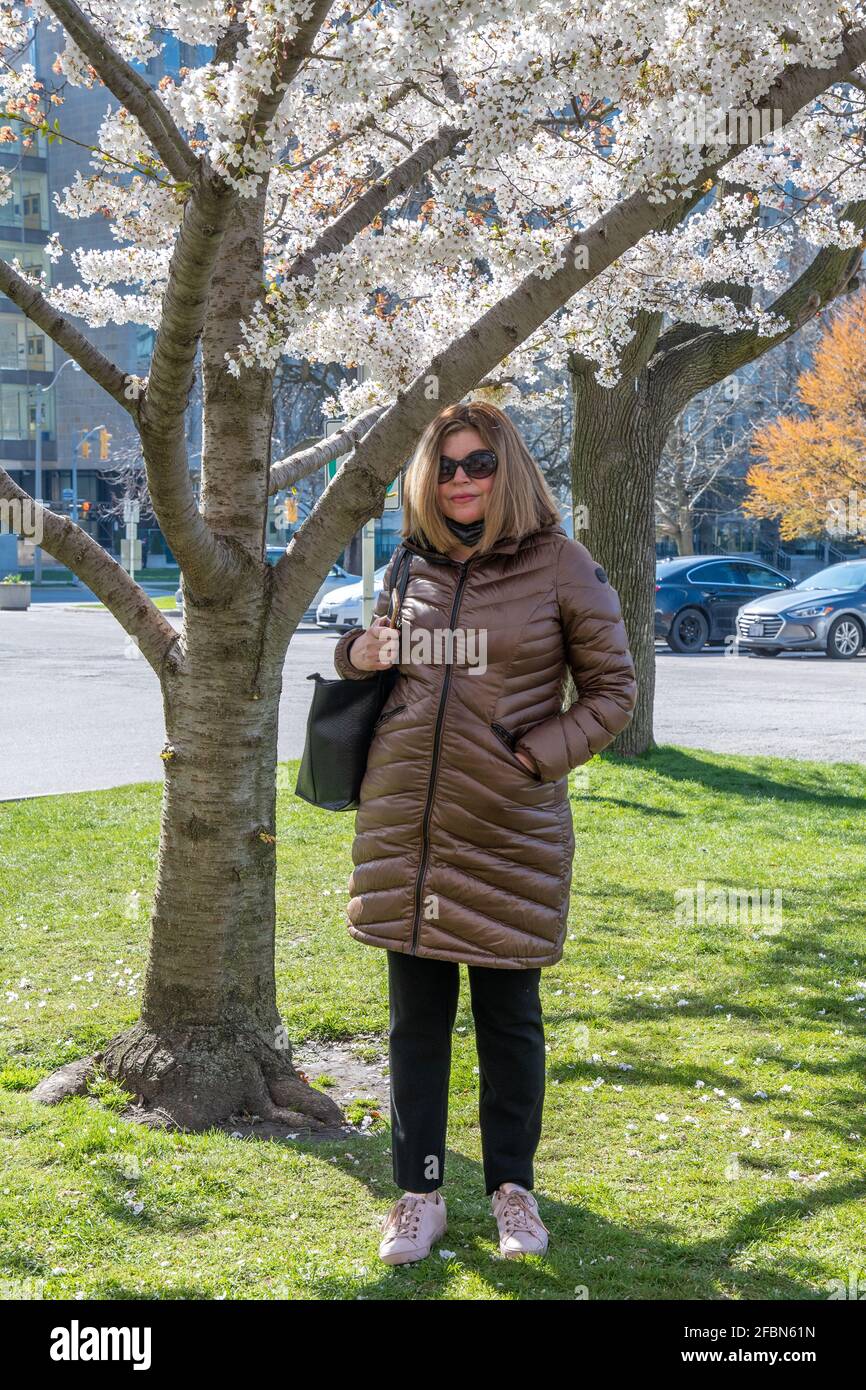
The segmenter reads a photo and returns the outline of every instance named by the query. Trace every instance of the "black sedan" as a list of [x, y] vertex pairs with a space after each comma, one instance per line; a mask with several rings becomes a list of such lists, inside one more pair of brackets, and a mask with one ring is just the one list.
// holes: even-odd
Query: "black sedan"
[[658, 562], [656, 570], [655, 640], [665, 640], [674, 651], [680, 653], [697, 653], [707, 645], [722, 644], [736, 633], [736, 619], [739, 610], [753, 599], [793, 588], [794, 581], [770, 566], [734, 555], [678, 557]]

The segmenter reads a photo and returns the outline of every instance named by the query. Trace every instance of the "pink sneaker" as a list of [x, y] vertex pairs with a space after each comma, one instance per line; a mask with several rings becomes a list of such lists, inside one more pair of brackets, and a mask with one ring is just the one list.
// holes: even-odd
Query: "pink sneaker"
[[393, 1204], [384, 1222], [382, 1239], [379, 1249], [379, 1258], [387, 1264], [394, 1265], [412, 1262], [425, 1258], [430, 1252], [433, 1243], [442, 1237], [447, 1226], [445, 1202], [439, 1191], [422, 1196], [406, 1193]]
[[536, 1200], [531, 1192], [514, 1183], [507, 1191], [500, 1187], [492, 1195], [492, 1209], [497, 1221], [500, 1237], [500, 1253], [506, 1257], [519, 1257], [529, 1254], [544, 1254], [548, 1247], [548, 1231], [540, 1217]]

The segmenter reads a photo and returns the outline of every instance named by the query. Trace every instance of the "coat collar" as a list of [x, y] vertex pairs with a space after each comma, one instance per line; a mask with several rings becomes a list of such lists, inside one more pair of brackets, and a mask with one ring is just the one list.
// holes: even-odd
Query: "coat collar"
[[[547, 531], [567, 533], [560, 523], [550, 523], [518, 537], [510, 536], [500, 537], [494, 545], [476, 558], [482, 558], [494, 554], [513, 554], [531, 537]], [[427, 559], [439, 563], [458, 563], [442, 552], [419, 544], [414, 534], [407, 538], [403, 538], [402, 543], [406, 549]]]

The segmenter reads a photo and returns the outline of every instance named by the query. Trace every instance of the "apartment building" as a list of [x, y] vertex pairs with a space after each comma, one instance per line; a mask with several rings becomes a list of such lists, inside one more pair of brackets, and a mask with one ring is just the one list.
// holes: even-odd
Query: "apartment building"
[[[35, 497], [37, 456], [41, 457], [41, 497], [55, 510], [77, 515], [78, 523], [110, 550], [117, 552], [123, 527], [115, 504], [123, 485], [104, 477], [105, 470], [133, 467], [139, 458], [136, 435], [125, 412], [7, 299], [0, 294], [0, 461], [16, 482]], [[28, 270], [43, 270], [50, 281], [73, 283], [74, 269], [66, 259], [53, 267], [44, 250], [50, 234], [57, 231], [65, 250], [107, 248], [113, 245], [110, 223], [100, 215], [77, 221], [60, 215], [56, 201], [78, 170], [89, 170], [89, 145], [96, 145], [100, 121], [113, 102], [102, 86], [89, 89], [66, 85], [63, 105], [52, 109], [62, 128], [76, 139], [48, 142], [38, 135], [24, 139], [21, 129], [10, 123], [18, 138], [0, 144], [0, 165], [12, 176], [13, 196], [0, 206], [0, 255]], [[78, 322], [91, 341], [125, 372], [147, 374], [153, 332], [130, 324], [93, 328]], [[49, 88], [54, 80], [51, 70], [61, 35], [40, 24], [22, 61], [33, 62], [38, 76]], [[156, 83], [167, 72], [197, 59], [178, 44], [143, 70]], [[142, 534], [147, 549], [160, 550], [155, 520], [142, 518]], [[199, 469], [200, 427], [194, 416], [191, 422], [191, 466]], [[41, 436], [37, 444], [37, 417]]]

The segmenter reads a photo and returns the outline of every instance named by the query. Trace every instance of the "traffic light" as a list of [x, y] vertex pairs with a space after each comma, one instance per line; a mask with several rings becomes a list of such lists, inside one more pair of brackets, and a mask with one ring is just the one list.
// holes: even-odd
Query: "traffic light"
[[89, 459], [91, 452], [91, 444], [89, 440], [83, 440], [80, 445], [80, 454], [82, 458]]
[[284, 516], [286, 525], [291, 525], [296, 523], [298, 519], [298, 506], [296, 498], [292, 497], [286, 497], [284, 501]]
[[92, 503], [88, 500], [83, 500], [81, 503], [81, 509], [84, 514], [90, 513]]
[[99, 432], [99, 459], [106, 462], [109, 458], [109, 447], [112, 436], [110, 432], [103, 427]]

